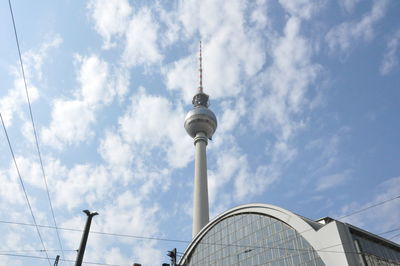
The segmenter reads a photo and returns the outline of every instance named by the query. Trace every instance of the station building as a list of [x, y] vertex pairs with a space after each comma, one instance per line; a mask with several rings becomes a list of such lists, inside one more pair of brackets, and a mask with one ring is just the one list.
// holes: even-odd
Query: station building
[[177, 265], [190, 266], [214, 265], [218, 266], [239, 265], [253, 265], [284, 266], [298, 265], [329, 266], [359, 265], [363, 266], [376, 265], [400, 265], [400, 245], [346, 223], [341, 222], [328, 217], [315, 221], [306, 218], [276, 206], [265, 204], [249, 204], [236, 207], [221, 214], [211, 221], [194, 237]]

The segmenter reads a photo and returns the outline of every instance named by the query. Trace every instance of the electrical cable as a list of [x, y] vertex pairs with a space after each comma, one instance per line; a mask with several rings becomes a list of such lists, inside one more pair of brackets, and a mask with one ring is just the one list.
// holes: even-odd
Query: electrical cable
[[[30, 255], [16, 254], [10, 253], [3, 253], [5, 254], [0, 254], [0, 256], [8, 256], [19, 257], [37, 259], [41, 259], [43, 260], [48, 258], [44, 257]], [[112, 266], [122, 266], [124, 265], [116, 264], [109, 264], [105, 263], [93, 262], [83, 261], [83, 264], [99, 265]], [[73, 260], [63, 259], [61, 258], [58, 260], [66, 262], [76, 262]]]
[[[400, 198], [400, 194], [396, 196], [388, 199], [366, 207], [352, 212], [338, 218], [336, 219], [339, 220], [357, 214], [370, 209], [384, 204], [394, 200]], [[301, 235], [302, 234], [313, 230], [313, 228], [310, 228], [303, 231], [297, 232], [297, 233]], [[271, 243], [280, 242], [280, 240], [279, 240], [275, 241]], [[398, 229], [393, 229], [394, 231], [399, 230], [400, 230], [400, 228]], [[385, 233], [389, 233], [390, 231], [386, 232], [383, 232]], [[376, 234], [378, 235], [383, 234], [383, 233], [379, 233], [381, 234]], [[294, 236], [293, 240], [296, 236], [295, 234]], [[280, 221], [278, 220], [273, 223]], [[291, 240], [290, 238], [289, 240]]]
[[397, 196], [378, 203], [371, 205], [359, 210], [353, 212], [343, 216], [339, 217], [338, 220], [340, 220], [342, 219], [364, 211], [381, 205], [393, 200], [400, 198], [400, 195]]
[[[237, 245], [227, 244], [229, 245], [223, 244], [216, 244], [214, 243], [211, 245], [235, 246], [233, 247], [248, 248], [250, 252], [254, 249], [272, 249], [290, 251], [307, 252], [321, 252], [341, 254], [351, 254], [364, 255], [376, 257], [388, 261], [388, 259], [383, 257], [377, 256], [378, 255], [362, 252], [344, 251], [330, 250], [326, 250], [326, 249], [338, 246], [343, 245], [343, 243], [341, 243], [325, 247], [317, 250], [311, 249], [300, 249], [296, 248], [278, 247], [256, 246]], [[9, 252], [5, 253], [1, 252], [0, 256], [11, 256], [31, 258], [42, 259], [46, 259], [45, 257], [41, 257], [37, 256], [21, 254], [16, 254]], [[120, 265], [95, 262], [83, 262], [89, 264], [101, 265], [120, 266]], [[181, 257], [185, 254], [181, 252], [177, 252], [177, 257]], [[59, 259], [68, 262], [74, 262], [73, 260]], [[398, 262], [390, 261], [399, 265]], [[70, 251], [76, 251], [75, 249]], [[302, 255], [302, 253], [298, 255]]]
[[[114, 233], [96, 231], [92, 231], [89, 233], [104, 235], [121, 237], [136, 238], [138, 239], [153, 240], [172, 242], [185, 243], [189, 243], [192, 241], [184, 240], [172, 239], [156, 237], [150, 237], [134, 235]], [[66, 231], [83, 232], [83, 230], [79, 229], [67, 228], [61, 227], [57, 227], [46, 225], [36, 225], [28, 223], [16, 222], [10, 221], [0, 220], [0, 223], [9, 224], [21, 225], [26, 226], [36, 226], [44, 228], [64, 230]], [[347, 217], [369, 209], [383, 204], [398, 198], [400, 198], [400, 195], [395, 197], [381, 202], [363, 209], [355, 211], [344, 216]], [[387, 231], [376, 234], [380, 235], [400, 230], [400, 227], [396, 227], [398, 228], [391, 229]], [[313, 229], [308, 229], [297, 233], [300, 234], [311, 230]]]
[[[110, 233], [104, 232], [93, 231], [90, 233], [97, 234], [106, 235], [110, 236], [125, 237], [140, 239], [153, 240], [173, 242], [185, 243], [189, 243], [192, 241], [163, 238], [157, 237], [149, 237], [133, 235], [125, 234]], [[384, 201], [353, 212], [344, 216], [347, 217], [353, 215], [372, 208], [383, 204], [393, 200], [399, 198], [400, 196], [398, 196]], [[28, 226], [36, 226], [28, 223], [14, 222], [6, 221], [0, 220], [0, 223], [12, 224]], [[65, 228], [60, 227], [56, 229], [78, 232], [83, 232], [79, 229]], [[377, 234], [379, 235], [397, 231], [400, 230], [400, 228], [396, 228]], [[336, 245], [324, 248], [317, 251], [328, 252], [342, 252], [340, 251], [326, 251], [322, 250], [335, 246], [342, 245], [342, 243]], [[233, 246], [229, 244], [208, 243], [203, 243], [206, 244], [218, 245]], [[37, 225], [38, 227], [49, 228], [54, 228], [54, 226], [41, 225]], [[251, 248], [251, 246], [241, 245], [235, 245], [242, 247]], [[273, 247], [261, 246], [257, 248], [277, 248]], [[303, 231], [304, 232], [311, 230], [312, 229], [310, 229]], [[302, 232], [298, 232], [300, 235]], [[285, 240], [290, 240], [289, 238]]]
[[[191, 241], [171, 239], [155, 237], [149, 237], [133, 235], [109, 233], [105, 232], [92, 231], [89, 233], [98, 234], [111, 236], [124, 237], [135, 238], [139, 239], [152, 240], [164, 241], [173, 242], [186, 243], [190, 243]], [[234, 246], [246, 248], [274, 248], [276, 247], [264, 246], [257, 246], [241, 245], [237, 245], [217, 243], [201, 243], [204, 244], [210, 245], [227, 246]], [[20, 225], [29, 226], [34, 226], [33, 224], [16, 222], [12, 222], [0, 220], [0, 223]], [[60, 227], [57, 229], [62, 230], [78, 232], [84, 231], [79, 229], [65, 228]], [[400, 230], [400, 228], [396, 228], [377, 234], [378, 235], [379, 235]], [[48, 228], [55, 228], [52, 226], [40, 225], [36, 225], [39, 227]], [[325, 249], [339, 245], [343, 245], [341, 244], [343, 243], [323, 248], [321, 250]], [[285, 241], [289, 241], [293, 239], [295, 238], [291, 239], [284, 239]], [[70, 250], [64, 250], [67, 251], [72, 251]], [[282, 240], [278, 241], [281, 242]], [[177, 252], [180, 253], [182, 252]]]
[[[208, 245], [225, 246], [255, 249], [271, 249], [291, 251], [308, 252], [313, 251], [309, 249], [288, 248], [286, 247], [268, 246], [261, 246], [239, 245], [233, 244], [211, 243], [200, 243], [203, 245]], [[342, 245], [343, 243], [333, 245], [329, 246], [316, 250], [316, 252], [335, 253], [340, 253], [359, 254], [378, 257], [378, 258], [387, 259], [373, 254], [359, 252], [343, 251], [327, 250], [327, 249]], [[138, 238], [142, 239], [159, 240], [164, 240], [174, 242], [189, 242], [191, 241], [186, 241], [170, 239], [157, 238], [153, 237], [148, 237], [128, 235], [115, 234], [100, 232], [101, 234], [105, 235], [118, 236]], [[65, 228], [59, 228], [60, 230], [81, 231], [83, 230]], [[396, 228], [381, 233], [379, 234], [384, 234], [389, 232], [393, 232], [400, 229], [400, 228]], [[4, 222], [8, 223], [20, 225], [24, 225], [33, 226], [30, 224], [17, 223], [9, 222]], [[177, 252], [177, 256], [181, 257], [185, 253]], [[44, 227], [52, 227], [50, 226], [41, 226]], [[75, 250], [67, 250], [70, 251], [77, 251]], [[5, 221], [0, 221], [1, 223]], [[68, 261], [67, 259], [63, 261]], [[103, 263], [99, 265], [104, 265]], [[42, 225], [38, 225], [39, 227]]]
[[[14, 17], [11, 2], [11, 0], [8, 0], [13, 26], [16, 42], [18, 50], [19, 59], [23, 78], [27, 101], [29, 108], [30, 117], [35, 139], [36, 147], [41, 167], [41, 169], [46, 190], [49, 203], [54, 224], [57, 229], [57, 227], [57, 223], [55, 217], [53, 208], [50, 196], [49, 190], [45, 173], [44, 169], [43, 162], [40, 150], [39, 145], [36, 129], [33, 117], [33, 114], [29, 95], [27, 85], [24, 68], [21, 53], [18, 36]], [[63, 250], [61, 241], [60, 236], [58, 230], [56, 229], [57, 238], [60, 246], [61, 251]], [[62, 256], [64, 257], [64, 255], [62, 252]]]
[[[19, 43], [18, 37], [16, 29], [15, 21], [10, 0], [8, 0], [9, 4], [14, 30], [18, 51], [24, 83], [25, 87], [26, 95], [29, 107], [29, 111], [33, 129], [35, 138], [36, 147], [38, 154], [42, 172], [45, 185], [49, 202], [54, 223], [55, 227], [51, 227], [56, 229], [58, 241], [62, 252], [63, 250], [61, 240], [59, 234], [58, 229], [67, 230], [71, 230], [73, 229], [58, 228], [53, 209], [47, 182], [43, 164], [43, 162], [39, 146], [38, 139], [31, 106], [26, 80], [22, 59]], [[135, 236], [123, 234], [117, 234], [101, 232], [95, 232], [95, 231], [91, 233], [99, 234], [117, 236], [124, 237], [128, 237], [153, 240], [165, 241], [182, 242], [186, 243], [191, 241], [178, 240], [166, 239], [165, 238], [149, 237]], [[39, 236], [41, 239], [40, 233], [29, 202], [17, 165], [15, 159], [8, 137], [7, 132], [6, 133], [8, 142], [9, 142], [10, 149], [13, 155], [14, 162], [27, 200], [33, 218], [38, 231]], [[338, 218], [338, 220], [342, 219], [369, 209], [383, 204], [387, 202], [395, 199], [400, 198], [398, 195], [397, 197], [375, 204], [354, 212], [343, 216]], [[1, 119], [5, 130], [6, 131], [2, 116]], [[42, 238], [41, 240], [42, 244], [44, 245]], [[397, 237], [398, 235], [393, 236]]]
[[[46, 250], [43, 239], [42, 237], [34, 215], [33, 210], [30, 203], [24, 184], [23, 180], [18, 167], [16, 160], [6, 128], [4, 122], [4, 121], [2, 116], [0, 112], [0, 116], [3, 127], [7, 140], [8, 144], [14, 163], [23, 191], [26, 200], [37, 232], [41, 243], [44, 250]], [[50, 266], [51, 266], [51, 263], [47, 252], [45, 252], [48, 261]]]
[[395, 235], [388, 239], [390, 239], [391, 240], [400, 236], [400, 234], [397, 234]]
[[[125, 234], [112, 233], [95, 231], [90, 231], [91, 234], [96, 234], [112, 236], [121, 237], [133, 238], [147, 240], [153, 240], [171, 242], [188, 243], [192, 242], [188, 240], [168, 239], [169, 238], [151, 237], [141, 236]], [[0, 223], [7, 224], [26, 226], [35, 226], [34, 224], [28, 223], [16, 222], [10, 221], [0, 220]], [[57, 227], [57, 229], [67, 231], [80, 232], [84, 232], [82, 231], [84, 230], [71, 228]], [[46, 225], [39, 225], [39, 224], [36, 226], [43, 228], [55, 229], [55, 227], [54, 226]]]
[[400, 227], [396, 228], [380, 233], [376, 235], [381, 235], [393, 232], [400, 230]]
[[[62, 250], [55, 249], [49, 250], [50, 249], [46, 250], [41, 249], [39, 250], [35, 250], [29, 249], [31, 250], [0, 250], [0, 253], [12, 253], [29, 252], [46, 252], [44, 251], [51, 252], [58, 252]], [[66, 250], [64, 249], [63, 251], [78, 252], [78, 250]]]

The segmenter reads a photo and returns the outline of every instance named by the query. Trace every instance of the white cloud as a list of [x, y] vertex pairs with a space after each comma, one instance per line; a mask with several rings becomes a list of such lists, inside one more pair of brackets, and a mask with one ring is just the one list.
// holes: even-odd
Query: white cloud
[[98, 150], [99, 153], [107, 164], [110, 169], [110, 173], [115, 179], [119, 178], [123, 180], [124, 183], [128, 183], [129, 179], [132, 179], [133, 174], [131, 168], [133, 162], [134, 156], [131, 146], [123, 140], [119, 134], [114, 132], [108, 131], [105, 136], [101, 141]]
[[[24, 183], [26, 183], [39, 188], [44, 189], [45, 187], [41, 170], [40, 165], [29, 158], [24, 157], [20, 156], [17, 156], [16, 159], [19, 170], [22, 177], [24, 181]], [[13, 163], [10, 167], [10, 172], [14, 170], [15, 172], [15, 167]], [[18, 178], [16, 174], [14, 178]]]
[[[398, 198], [388, 202], [342, 219], [344, 221], [366, 229], [375, 233], [381, 233], [398, 227], [398, 222], [400, 219], [400, 199]], [[352, 202], [344, 206], [341, 211], [337, 216], [340, 217], [354, 212], [377, 204], [399, 196], [400, 186], [400, 177], [395, 177], [385, 181], [378, 185], [376, 190], [371, 195], [371, 200], [363, 203], [357, 202]], [[387, 234], [383, 237], [390, 238]], [[391, 233], [396, 234], [397, 232]]]
[[96, 120], [96, 112], [102, 107], [111, 103], [117, 94], [120, 98], [127, 92], [129, 81], [125, 68], [114, 68], [111, 73], [109, 64], [95, 55], [84, 57], [76, 55], [76, 61], [80, 68], [77, 74], [77, 79], [80, 85], [79, 89], [75, 90], [73, 99], [55, 99], [53, 102], [53, 108], [51, 114], [52, 119], [49, 127], [42, 129], [41, 135], [43, 143], [60, 149], [66, 145], [82, 142], [93, 136], [92, 126]]
[[107, 81], [109, 74], [109, 68], [108, 64], [97, 56], [96, 55], [92, 55], [88, 57], [84, 57], [77, 55], [76, 58], [77, 63], [80, 64], [80, 69], [78, 73], [77, 79], [82, 87], [77, 92], [76, 98], [81, 99], [90, 107], [96, 107], [97, 104], [110, 102], [112, 99], [114, 91], [109, 89], [107, 86]]
[[121, 102], [123, 102], [124, 98], [124, 96], [128, 93], [130, 82], [130, 78], [128, 69], [121, 67], [114, 67], [112, 72], [111, 75], [112, 78], [109, 85], [112, 90], [114, 90], [120, 101]]
[[52, 119], [49, 128], [43, 128], [41, 134], [42, 142], [53, 147], [61, 149], [66, 144], [78, 143], [83, 141], [93, 134], [90, 126], [95, 120], [94, 111], [87, 107], [83, 101], [75, 100], [64, 100], [58, 99], [53, 102]]
[[160, 250], [154, 247], [152, 243], [148, 244], [148, 243], [143, 244], [145, 245], [140, 246], [136, 246], [134, 250], [135, 254], [138, 254], [138, 261], [139, 261], [144, 265], [151, 265], [158, 266], [162, 260], [162, 256]]
[[314, 14], [325, 6], [326, 2], [326, 0], [320, 0], [316, 1], [308, 0], [299, 0], [295, 1], [287, 0], [280, 0], [279, 2], [285, 10], [293, 16], [295, 16], [304, 19], [310, 19]]
[[[79, 165], [71, 169], [67, 180], [58, 184], [57, 188], [65, 187], [67, 191], [68, 197], [61, 197], [59, 200], [69, 201], [62, 203], [69, 208], [71, 204], [75, 207], [83, 203], [87, 204], [83, 208], [88, 208], [92, 211], [96, 211], [100, 214], [93, 219], [92, 224], [91, 231], [102, 232], [107, 232], [119, 234], [153, 237], [160, 234], [159, 229], [159, 206], [152, 200], [146, 201], [137, 190], [126, 186], [121, 190], [121, 188], [117, 191], [110, 188], [117, 187], [116, 183], [98, 170], [102, 166], [96, 167]], [[158, 265], [161, 260], [161, 252], [154, 247], [158, 243], [153, 240], [140, 240], [132, 238], [116, 237], [100, 234], [91, 233], [85, 255], [85, 260], [96, 262], [101, 261], [114, 264], [116, 263], [125, 264], [132, 263], [132, 259], [143, 264], [150, 265]], [[82, 228], [85, 222], [85, 215], [81, 214], [61, 223], [61, 227], [70, 228]], [[74, 249], [78, 247], [81, 233], [74, 234], [70, 232], [63, 235], [65, 242], [64, 247]], [[106, 200], [102, 195], [105, 190], [109, 195]], [[94, 195], [99, 188], [103, 189], [101, 193]], [[153, 254], [153, 259], [151, 262], [148, 254]], [[95, 180], [100, 177], [100, 182]], [[106, 181], [109, 185], [102, 182]], [[75, 181], [69, 180], [73, 178]]]
[[35, 78], [38, 80], [41, 80], [43, 75], [42, 72], [42, 66], [46, 58], [47, 60], [48, 50], [51, 48], [58, 48], [64, 40], [58, 35], [56, 35], [50, 39], [43, 42], [40, 47], [37, 51], [33, 50], [29, 50], [22, 55], [22, 59], [24, 64], [24, 69], [27, 80]]
[[342, 7], [342, 8], [346, 10], [346, 12], [351, 13], [354, 9], [356, 5], [361, 1], [359, 0], [340, 0], [339, 3]]
[[380, 68], [380, 72], [382, 75], [386, 75], [390, 73], [398, 64], [398, 48], [400, 41], [400, 29], [394, 33], [388, 41], [386, 46], [386, 50], [384, 54], [382, 62]]
[[10, 205], [21, 204], [19, 205], [25, 204], [25, 200], [23, 196], [15, 167], [12, 161], [9, 169], [5, 170], [0, 169], [0, 177], [2, 181], [2, 185], [0, 187], [0, 205], [2, 209], [4, 208], [8, 209]]
[[147, 8], [142, 8], [136, 13], [130, 21], [128, 28], [126, 32], [126, 46], [122, 56], [122, 61], [128, 66], [133, 66], [143, 64], [148, 65], [159, 62], [161, 61], [163, 57], [159, 50], [157, 42], [157, 35], [159, 26], [153, 17], [151, 10]]
[[[60, 36], [56, 35], [48, 41], [44, 41], [37, 50], [29, 50], [22, 54], [22, 58], [24, 65], [24, 70], [29, 97], [31, 104], [35, 102], [39, 99], [39, 90], [35, 82], [41, 81], [42, 77], [42, 66], [48, 54], [50, 48], [56, 48], [63, 42]], [[11, 67], [13, 78], [14, 76], [13, 86], [6, 95], [0, 98], [0, 111], [3, 117], [6, 127], [10, 127], [15, 113], [19, 114], [22, 118], [28, 109], [22, 107], [27, 107], [27, 100], [24, 81], [21, 72], [19, 60], [16, 65]]]
[[[224, 16], [222, 15], [227, 13], [224, 9], [225, 6], [230, 9], [228, 3], [211, 1], [209, 0], [200, 2], [191, 0], [193, 1], [185, 1], [181, 2], [178, 12], [178, 16], [184, 28], [186, 35], [190, 37], [197, 33], [195, 32], [202, 27], [201, 31], [209, 33], [217, 31], [218, 27], [223, 25]], [[232, 2], [232, 9], [237, 5], [239, 1], [235, 1], [237, 2]], [[206, 19], [211, 17], [214, 19]], [[243, 1], [241, 4], [243, 5]]]
[[222, 211], [229, 207], [234, 203], [238, 204], [262, 193], [267, 189], [267, 186], [273, 183], [279, 175], [283, 164], [291, 159], [293, 151], [287, 147], [283, 147], [282, 144], [277, 145], [270, 151], [272, 158], [270, 162], [254, 166], [249, 161], [248, 156], [237, 148], [233, 140], [224, 136], [225, 142], [224, 147], [218, 147], [218, 149], [212, 151], [216, 154], [213, 154], [217, 161], [215, 170], [209, 171], [209, 186], [210, 204], [213, 211]]
[[126, 143], [124, 143], [120, 136], [116, 134], [110, 133], [112, 132], [107, 132], [105, 137], [100, 144], [99, 151], [105, 161], [112, 165], [121, 166], [127, 166], [131, 164], [133, 159], [133, 154], [130, 146]]
[[274, 133], [279, 139], [288, 140], [294, 133], [298, 129], [304, 126], [303, 121], [297, 118], [298, 114], [303, 114], [308, 108], [307, 104], [309, 100], [307, 96], [311, 89], [311, 85], [315, 83], [321, 72], [321, 66], [312, 62], [312, 58], [313, 52], [311, 48], [311, 42], [300, 35], [301, 20], [292, 17], [287, 22], [284, 31], [284, 35], [275, 40], [271, 53], [273, 61], [271, 66], [260, 76], [260, 80], [255, 85], [253, 94], [254, 100], [252, 120], [253, 126], [259, 130], [266, 129]]
[[119, 264], [119, 265], [131, 263], [131, 260], [125, 256], [123, 254], [120, 249], [121, 248], [114, 247], [105, 253], [105, 263], [112, 264]]
[[348, 50], [353, 43], [358, 40], [369, 41], [373, 39], [374, 35], [374, 26], [386, 13], [389, 1], [383, 0], [379, 0], [374, 2], [370, 12], [366, 13], [359, 21], [344, 22], [332, 28], [327, 34], [325, 38], [327, 42], [330, 49], [333, 50], [337, 49], [342, 52]]
[[[195, 78], [199, 75], [196, 72], [196, 56], [192, 55], [174, 62], [172, 64], [168, 70], [163, 70], [166, 75], [166, 82], [167, 88], [173, 90], [178, 89], [182, 94], [182, 96], [185, 102], [191, 102], [192, 96], [197, 92], [198, 80]], [[208, 90], [208, 88], [205, 89]]]
[[254, 172], [250, 172], [249, 167], [247, 161], [242, 164], [234, 183], [235, 187], [235, 195], [238, 200], [242, 200], [248, 198], [258, 195], [265, 191], [267, 185], [271, 184], [277, 177], [270, 171], [269, 167], [260, 165], [256, 168]]
[[309, 170], [314, 171], [315, 175], [318, 176], [326, 175], [325, 172], [327, 171], [331, 171], [332, 169], [338, 161], [339, 146], [341, 142], [342, 135], [345, 133], [346, 129], [341, 129], [339, 133], [334, 135], [330, 136], [323, 137], [312, 140], [311, 142], [307, 144], [307, 149], [319, 154], [318, 158], [315, 159], [315, 162], [309, 162]]
[[34, 133], [33, 130], [31, 121], [25, 121], [21, 127], [21, 130], [22, 134], [25, 138], [30, 144], [34, 145], [35, 141]]
[[338, 173], [324, 176], [318, 179], [316, 186], [316, 191], [320, 192], [329, 189], [331, 189], [340, 185], [343, 185], [350, 177], [350, 173], [348, 170], [341, 173]]
[[[221, 103], [223, 113], [219, 122], [218, 129], [218, 135], [221, 136], [231, 131], [240, 123], [241, 119], [246, 113], [246, 109], [247, 109], [245, 100], [242, 98], [238, 98], [234, 100], [236, 101], [230, 100], [228, 100]], [[221, 139], [223, 138], [222, 136]]]
[[173, 11], [169, 12], [159, 5], [158, 4], [156, 9], [159, 17], [159, 21], [165, 24], [165, 29], [162, 33], [160, 30], [160, 34], [162, 38], [161, 44], [164, 48], [176, 42], [180, 36], [182, 28], [177, 17], [177, 12]]
[[158, 224], [155, 216], [159, 209], [158, 204], [152, 204], [147, 207], [141, 198], [131, 191], [126, 190], [105, 206], [101, 216], [99, 216], [98, 226], [102, 231], [120, 233], [133, 235], [150, 236], [155, 235], [158, 231]]
[[[227, 8], [224, 3], [217, 4], [206, 1], [200, 2], [187, 2], [180, 7], [179, 16], [188, 37], [195, 36], [197, 30], [203, 38], [204, 86], [211, 99], [224, 98], [220, 108], [225, 111], [221, 117], [218, 132], [212, 147], [223, 150], [216, 158], [218, 162], [223, 158], [226, 163], [217, 163], [217, 168], [209, 174], [210, 198], [213, 210], [222, 210], [233, 202], [239, 202], [263, 193], [280, 175], [283, 169], [297, 154], [297, 149], [290, 144], [290, 140], [297, 130], [305, 126], [300, 117], [309, 109], [311, 86], [315, 83], [321, 72], [321, 66], [312, 62], [313, 50], [313, 43], [300, 34], [301, 20], [293, 16], [287, 21], [282, 37], [276, 32], [270, 32], [267, 47], [264, 37], [269, 21], [251, 12], [247, 14], [244, 2], [239, 1]], [[247, 130], [243, 127], [234, 132], [238, 125], [246, 125], [250, 120], [257, 132], [269, 130], [279, 139], [269, 149], [270, 161], [258, 166], [252, 166], [248, 161], [246, 154], [238, 151], [227, 150], [219, 140], [233, 138], [232, 133], [240, 134], [240, 130]], [[191, 55], [171, 64], [165, 71], [167, 89], [181, 91], [184, 102], [189, 102], [196, 90], [197, 47], [195, 46]], [[323, 1], [319, 7], [313, 7], [309, 2], [297, 15], [307, 19], [322, 7]], [[264, 67], [266, 56], [269, 51], [272, 61], [263, 73], [258, 73]], [[221, 192], [230, 185], [234, 190], [235, 199], [228, 193]], [[258, 25], [251, 28], [247, 27], [246, 19]], [[216, 18], [211, 21], [202, 21], [211, 16]], [[225, 153], [234, 153], [232, 157], [226, 158]], [[261, 1], [258, 7], [267, 8]], [[202, 17], [203, 11], [208, 14]], [[288, 4], [288, 9], [294, 6]]]
[[[181, 5], [177, 16], [182, 24], [185, 32], [188, 37], [192, 37], [198, 31], [203, 42], [203, 76], [205, 91], [211, 95], [213, 99], [237, 96], [242, 90], [246, 89], [242, 83], [244, 79], [252, 78], [263, 66], [265, 54], [263, 47], [263, 39], [259, 31], [246, 27], [246, 19], [245, 14], [246, 6], [243, 1], [228, 2], [223, 2], [203, 1], [199, 2], [193, 1], [185, 1]], [[192, 53], [167, 67], [164, 71], [167, 83], [167, 88], [171, 90], [177, 90], [181, 92], [185, 102], [190, 101], [194, 93], [198, 83], [197, 78], [197, 73], [198, 63], [196, 63], [198, 56], [198, 45], [192, 47]], [[212, 16], [214, 19], [207, 19]]]
[[[27, 108], [27, 101], [25, 89], [24, 84], [22, 77], [16, 77], [14, 81], [14, 87], [8, 91], [7, 95], [1, 98], [0, 99], [0, 110], [6, 127], [11, 127], [13, 118], [16, 112], [22, 117], [24, 112], [23, 106]], [[39, 93], [37, 87], [28, 84], [28, 90], [31, 103], [35, 102], [39, 97]]]
[[[99, 215], [95, 217], [92, 226], [92, 231], [108, 232], [140, 236], [146, 236], [150, 237], [159, 234], [157, 215], [159, 211], [159, 207], [155, 203], [147, 204], [136, 194], [130, 191], [124, 191], [100, 209], [98, 209]], [[132, 259], [145, 265], [158, 265], [161, 260], [161, 252], [155, 248], [156, 241], [148, 240], [141, 240], [130, 238], [117, 238], [103, 235], [91, 234], [90, 238], [91, 242], [87, 252], [84, 257], [96, 261], [102, 258], [107, 262], [115, 264], [117, 259], [122, 264], [128, 264], [133, 262]], [[120, 249], [114, 249], [117, 242], [119, 246], [125, 246], [127, 250], [131, 250], [131, 252], [125, 252], [122, 254]]]
[[247, 165], [246, 159], [243, 155], [241, 158], [237, 151], [231, 150], [224, 150], [217, 158], [217, 169], [214, 171], [209, 171], [208, 180], [209, 198], [210, 206], [214, 207], [213, 206], [216, 202], [217, 199], [221, 192], [221, 188], [229, 182], [230, 182], [236, 173], [246, 162]]
[[183, 127], [183, 123], [185, 115], [180, 105], [174, 107], [170, 101], [165, 98], [158, 96], [147, 95], [141, 88], [139, 94], [133, 96], [130, 106], [126, 109], [128, 110], [119, 120], [121, 134], [128, 143], [135, 145], [135, 149], [142, 147], [141, 151], [148, 154], [152, 149], [157, 148], [163, 150], [166, 154], [166, 159], [171, 167], [184, 167], [192, 157], [192, 144]]
[[88, 3], [88, 7], [92, 20], [93, 18], [95, 30], [102, 36], [104, 42], [103, 47], [104, 49], [108, 49], [116, 45], [115, 41], [113, 42], [113, 36], [121, 37], [125, 32], [129, 22], [129, 18], [132, 12], [132, 8], [127, 0], [92, 0]]
[[253, 24], [254, 22], [254, 27], [261, 30], [265, 28], [267, 26], [271, 26], [271, 22], [269, 21], [268, 14], [267, 16], [269, 9], [268, 11], [267, 1], [263, 0], [257, 0], [255, 4], [251, 11], [250, 20]]
[[54, 198], [54, 203], [56, 207], [60, 207], [65, 206], [70, 211], [84, 203], [90, 206], [95, 206], [103, 200], [109, 199], [108, 196], [111, 195], [113, 183], [110, 181], [109, 174], [103, 166], [93, 166], [86, 164], [88, 165], [76, 165], [68, 171], [67, 176], [58, 176], [58, 180], [54, 181], [54, 190], [57, 191]]

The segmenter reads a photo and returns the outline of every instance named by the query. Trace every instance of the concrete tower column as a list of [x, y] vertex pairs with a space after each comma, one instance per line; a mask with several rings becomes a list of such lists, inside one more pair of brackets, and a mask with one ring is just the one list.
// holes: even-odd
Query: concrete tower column
[[194, 138], [195, 152], [195, 172], [194, 183], [193, 206], [193, 225], [192, 238], [208, 223], [209, 219], [208, 191], [207, 178], [207, 169], [206, 148], [208, 141], [206, 135], [202, 132], [198, 132]]
[[207, 180], [207, 168], [206, 147], [208, 143], [208, 139], [211, 139], [217, 127], [217, 120], [213, 112], [209, 108], [209, 96], [203, 92], [202, 79], [202, 70], [201, 41], [200, 44], [200, 54], [199, 58], [200, 64], [199, 70], [200, 74], [200, 82], [197, 95], [195, 94], [192, 101], [193, 109], [189, 111], [185, 119], [184, 127], [189, 135], [194, 138], [195, 152], [195, 171], [194, 184], [193, 207], [193, 229], [192, 234], [193, 238], [197, 235], [200, 230], [208, 223], [209, 219], [208, 191]]

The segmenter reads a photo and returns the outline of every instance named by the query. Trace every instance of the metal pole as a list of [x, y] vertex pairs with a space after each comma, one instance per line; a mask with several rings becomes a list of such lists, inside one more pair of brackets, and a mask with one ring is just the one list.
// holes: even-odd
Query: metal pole
[[83, 257], [85, 252], [86, 244], [87, 242], [90, 229], [91, 223], [93, 216], [98, 215], [98, 213], [96, 212], [92, 212], [91, 214], [89, 210], [84, 210], [83, 212], [87, 215], [87, 219], [84, 231], [82, 237], [76, 261], [75, 266], [80, 266], [82, 265]]
[[60, 256], [58, 255], [57, 254], [54, 264], [54, 266], [57, 266], [59, 261]]
[[171, 258], [171, 264], [172, 266], [176, 266], [176, 256], [177, 252], [176, 248], [172, 249], [174, 250], [168, 251], [167, 255]]

